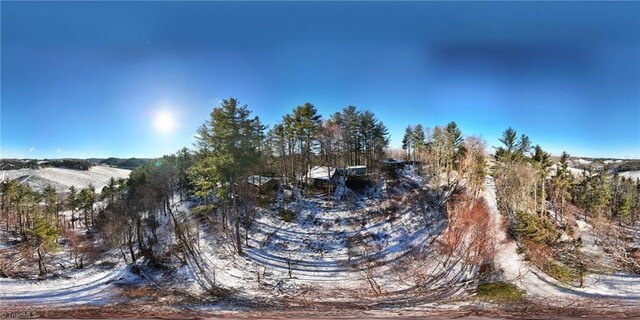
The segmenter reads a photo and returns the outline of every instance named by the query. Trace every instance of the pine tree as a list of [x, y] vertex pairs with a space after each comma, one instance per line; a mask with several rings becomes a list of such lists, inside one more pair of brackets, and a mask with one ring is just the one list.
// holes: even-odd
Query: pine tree
[[414, 128], [412, 138], [411, 145], [413, 146], [414, 150], [414, 160], [421, 160], [421, 155], [423, 151], [425, 145], [426, 135], [423, 127], [421, 124], [417, 124]]
[[27, 230], [28, 234], [32, 236], [34, 240], [34, 246], [36, 250], [38, 258], [39, 275], [44, 275], [47, 271], [45, 259], [45, 254], [52, 252], [57, 248], [57, 244], [56, 240], [58, 239], [60, 233], [55, 220], [50, 216], [38, 212], [34, 214], [33, 221], [33, 227]]
[[559, 161], [557, 165], [555, 174], [552, 178], [552, 185], [554, 193], [552, 200], [556, 206], [559, 205], [561, 215], [564, 215], [564, 211], [566, 194], [573, 181], [573, 177], [572, 173], [568, 170], [568, 160], [570, 156], [567, 152], [563, 152]]
[[[550, 155], [549, 153], [543, 151], [540, 145], [536, 145], [532, 159], [537, 170], [538, 174], [538, 179], [540, 179], [541, 192], [540, 195], [540, 214], [544, 215], [546, 211], [546, 207], [545, 182], [548, 175], [548, 168], [551, 166]], [[537, 189], [535, 193], [537, 196]]]
[[79, 200], [77, 190], [73, 185], [69, 187], [69, 192], [67, 198], [67, 203], [68, 207], [71, 211], [72, 216], [71, 221], [72, 229], [75, 229], [75, 222], [76, 220], [75, 213], [79, 206]]
[[407, 150], [406, 158], [407, 160], [411, 160], [412, 150], [412, 145], [414, 140], [413, 137], [413, 129], [410, 125], [405, 129], [405, 133], [402, 142], [402, 149]]
[[[242, 254], [239, 226], [242, 214], [239, 209], [238, 202], [243, 200], [238, 198], [239, 194], [236, 185], [247, 178], [259, 166], [261, 159], [260, 146], [262, 142], [264, 128], [258, 117], [250, 118], [251, 112], [246, 105], [240, 106], [235, 98], [224, 99], [220, 107], [216, 108], [211, 112], [209, 120], [198, 131], [199, 137], [197, 138], [199, 149], [195, 164], [198, 174], [192, 175], [194, 185], [199, 186], [201, 193], [203, 187], [212, 188], [217, 185], [216, 193], [219, 198], [230, 202], [235, 213], [235, 227], [237, 251]], [[206, 182], [201, 180], [211, 180]]]

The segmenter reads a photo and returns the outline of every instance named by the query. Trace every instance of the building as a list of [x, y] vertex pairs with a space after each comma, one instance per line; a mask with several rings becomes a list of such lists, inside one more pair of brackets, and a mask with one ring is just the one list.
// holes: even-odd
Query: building
[[357, 166], [350, 166], [345, 168], [344, 171], [344, 175], [349, 176], [358, 176], [365, 175], [368, 173], [367, 166], [361, 165]]
[[404, 168], [405, 164], [406, 164], [404, 160], [396, 159], [392, 158], [388, 158], [381, 161], [382, 163], [382, 167], [385, 169], [400, 169]]
[[334, 168], [323, 166], [315, 166], [306, 174], [307, 183], [312, 183], [317, 186], [321, 186], [336, 182], [337, 177], [336, 173], [338, 171]]

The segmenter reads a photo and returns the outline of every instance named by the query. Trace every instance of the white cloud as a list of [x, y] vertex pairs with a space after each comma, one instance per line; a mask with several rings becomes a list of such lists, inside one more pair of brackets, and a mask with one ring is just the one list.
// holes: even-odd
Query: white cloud
[[59, 147], [59, 148], [56, 149], [56, 152], [59, 153], [63, 150]]
[[36, 148], [32, 146], [32, 147], [29, 148], [29, 152], [31, 153], [35, 151], [36, 149]]

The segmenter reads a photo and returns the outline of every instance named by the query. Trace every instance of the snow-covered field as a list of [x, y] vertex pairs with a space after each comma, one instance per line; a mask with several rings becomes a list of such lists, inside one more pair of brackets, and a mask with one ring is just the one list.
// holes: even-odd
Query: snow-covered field
[[126, 169], [122, 169], [105, 166], [94, 166], [87, 171], [59, 168], [32, 169], [4, 170], [2, 174], [4, 179], [15, 179], [19, 182], [29, 185], [32, 189], [40, 190], [46, 186], [51, 185], [61, 192], [67, 191], [69, 187], [73, 185], [78, 189], [86, 188], [91, 182], [95, 187], [98, 193], [108, 182], [111, 177], [118, 178], [127, 178], [131, 171]]
[[634, 179], [640, 179], [640, 170], [636, 171], [630, 171], [620, 172], [619, 176], [620, 175], [622, 177]]
[[[570, 167], [566, 167], [573, 176], [574, 177], [579, 177], [583, 175], [584, 170], [568, 166]], [[550, 166], [549, 171], [552, 175], [554, 175], [557, 169], [557, 164], [552, 164], [554, 165]]]

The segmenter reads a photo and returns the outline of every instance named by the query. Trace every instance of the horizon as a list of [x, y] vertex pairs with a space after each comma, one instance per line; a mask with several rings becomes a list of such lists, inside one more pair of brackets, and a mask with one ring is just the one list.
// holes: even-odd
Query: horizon
[[556, 157], [564, 150], [576, 157], [626, 159], [640, 159], [640, 49], [640, 2], [478, 3], [405, 2], [401, 3], [371, 2], [245, 2], [233, 3], [115, 2], [1, 2], [1, 33], [0, 158], [34, 159], [93, 158], [157, 158], [186, 147], [191, 149], [197, 127], [208, 119], [209, 113], [223, 99], [235, 97], [270, 127], [296, 106], [311, 102], [324, 119], [350, 105], [373, 112], [389, 129], [391, 137], [390, 149], [399, 149], [406, 126], [420, 124], [431, 128], [454, 120], [465, 135], [479, 135], [487, 141], [487, 152], [492, 153], [502, 132], [510, 126]]

